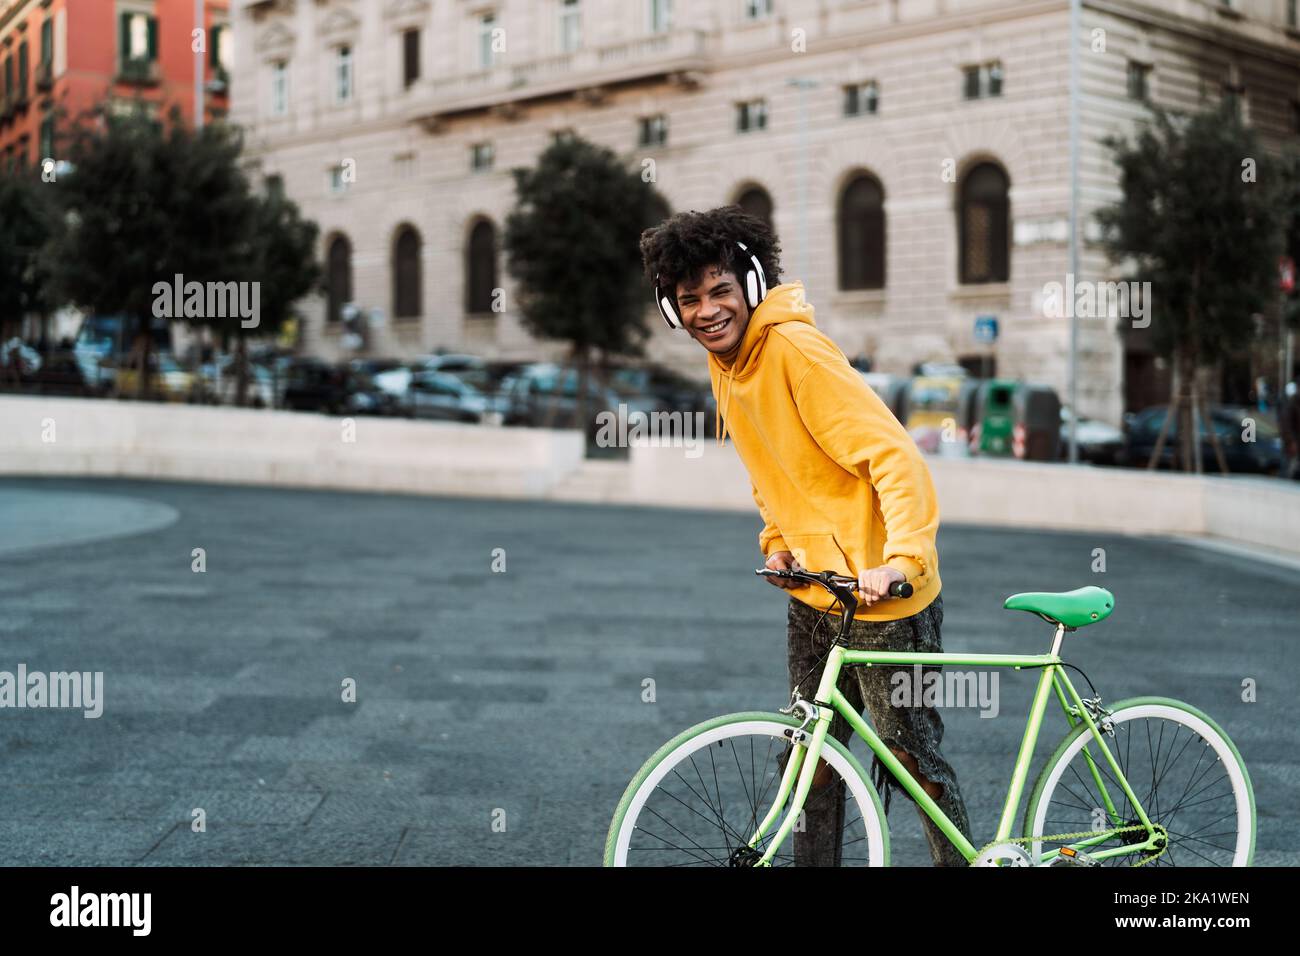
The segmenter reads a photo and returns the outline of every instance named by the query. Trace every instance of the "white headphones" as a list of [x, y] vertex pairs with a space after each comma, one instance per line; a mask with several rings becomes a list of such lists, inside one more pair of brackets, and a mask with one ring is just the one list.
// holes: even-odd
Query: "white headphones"
[[[766, 278], [760, 262], [748, 249], [745, 244], [737, 241], [737, 245], [748, 254], [751, 265], [745, 269], [743, 278], [746, 302], [752, 311], [766, 297], [767, 291]], [[656, 304], [661, 314], [671, 329], [684, 329], [684, 324], [677, 310], [675, 300], [675, 290], [668, 290], [660, 286], [658, 273], [655, 279]]]

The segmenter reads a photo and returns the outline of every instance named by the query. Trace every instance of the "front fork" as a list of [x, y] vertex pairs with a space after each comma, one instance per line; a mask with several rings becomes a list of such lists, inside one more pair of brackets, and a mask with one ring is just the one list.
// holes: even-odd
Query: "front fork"
[[[823, 744], [833, 716], [832, 710], [799, 697], [797, 691], [792, 694], [790, 707], [780, 708], [780, 713], [800, 715], [803, 719], [799, 727], [786, 729], [785, 735], [791, 742], [791, 748], [777, 793], [767, 814], [747, 843], [731, 854], [732, 866], [770, 866], [773, 857], [793, 829], [809, 792]], [[795, 795], [789, 811], [774, 835], [766, 851], [760, 856], [756, 847], [775, 821], [793, 788]]]

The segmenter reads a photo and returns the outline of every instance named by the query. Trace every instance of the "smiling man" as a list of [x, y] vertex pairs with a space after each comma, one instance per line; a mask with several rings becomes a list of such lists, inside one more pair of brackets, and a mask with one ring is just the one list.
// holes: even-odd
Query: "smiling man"
[[[671, 327], [685, 331], [706, 350], [718, 415], [720, 444], [729, 434], [751, 480], [751, 491], [764, 524], [758, 540], [768, 568], [826, 570], [857, 577], [862, 600], [850, 629], [849, 647], [938, 653], [943, 612], [935, 541], [940, 517], [929, 471], [914, 442], [831, 339], [817, 329], [800, 280], [780, 284], [779, 247], [768, 225], [734, 205], [678, 214], [642, 234], [640, 249], [660, 312]], [[939, 751], [944, 724], [933, 706], [892, 706], [889, 668], [846, 667], [838, 686], [856, 708], [867, 711], [878, 734], [968, 839], [971, 831], [954, 770]], [[838, 625], [832, 618], [834, 598], [815, 586], [768, 579], [791, 590], [787, 620], [788, 665], [792, 690], [811, 700]], [[794, 849], [798, 865], [839, 865], [845, 791], [822, 760], [806, 808], [806, 832], [795, 832]], [[966, 861], [918, 806], [934, 863], [966, 866]], [[891, 778], [877, 760], [874, 775], [888, 810]], [[909, 599], [888, 599], [889, 585], [906, 579], [915, 589]], [[852, 727], [837, 713], [829, 733], [846, 742]]]

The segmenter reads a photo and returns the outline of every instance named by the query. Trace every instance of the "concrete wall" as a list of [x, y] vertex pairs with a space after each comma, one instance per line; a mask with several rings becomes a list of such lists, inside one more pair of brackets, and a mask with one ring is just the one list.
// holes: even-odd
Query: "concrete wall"
[[[475, 426], [367, 418], [343, 419], [299, 413], [21, 396], [0, 396], [0, 474], [118, 476], [335, 489], [514, 498], [526, 497], [754, 512], [748, 477], [732, 446], [703, 439], [686, 447], [632, 447], [629, 462], [585, 461], [577, 432]], [[929, 460], [945, 522], [1057, 529], [1210, 536], [1300, 559], [1300, 484], [1261, 478], [1211, 478], [1133, 470], [932, 456]]]
[[342, 419], [301, 413], [145, 403], [7, 396], [0, 398], [0, 474], [120, 476], [307, 487], [514, 498], [544, 496], [559, 479], [575, 470], [583, 459], [583, 442], [575, 432], [512, 428], [506, 441], [500, 429], [465, 425], [372, 418]]

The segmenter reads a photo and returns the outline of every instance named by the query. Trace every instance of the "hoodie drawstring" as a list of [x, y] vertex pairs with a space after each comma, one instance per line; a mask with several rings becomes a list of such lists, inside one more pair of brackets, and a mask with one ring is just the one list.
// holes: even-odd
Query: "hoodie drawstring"
[[726, 388], [723, 400], [715, 410], [715, 434], [717, 438], [717, 444], [721, 447], [725, 442], [727, 433], [726, 414], [726, 406], [729, 402], [731, 391], [731, 380], [734, 375], [734, 364], [728, 371], [726, 382], [728, 387]]

